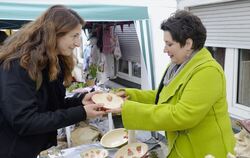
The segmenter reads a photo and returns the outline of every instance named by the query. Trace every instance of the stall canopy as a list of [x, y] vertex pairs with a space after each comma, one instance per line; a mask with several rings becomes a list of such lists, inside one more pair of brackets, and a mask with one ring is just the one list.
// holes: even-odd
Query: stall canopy
[[[138, 6], [110, 5], [95, 5], [77, 4], [72, 5], [66, 5], [79, 13], [83, 17], [85, 21], [109, 21], [113, 22], [118, 21], [134, 21], [135, 23], [137, 34], [139, 39], [142, 56], [146, 67], [146, 73], [144, 76], [142, 73], [142, 80], [148, 79], [148, 82], [141, 86], [147, 89], [155, 89], [154, 82], [154, 77], [153, 68], [151, 36], [150, 25], [149, 20], [148, 11], [147, 7]], [[49, 7], [52, 5], [50, 4], [38, 4], [22, 3], [4, 2], [0, 2], [0, 29], [18, 29], [24, 24], [35, 19], [36, 18]]]

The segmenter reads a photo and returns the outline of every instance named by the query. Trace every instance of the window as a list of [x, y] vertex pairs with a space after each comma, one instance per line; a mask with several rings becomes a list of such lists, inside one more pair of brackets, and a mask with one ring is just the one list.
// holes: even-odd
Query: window
[[131, 82], [141, 85], [141, 67], [140, 63], [133, 61], [129, 61], [124, 59], [120, 59], [117, 63], [117, 75], [118, 77]]
[[132, 76], [139, 77], [137, 78], [141, 78], [141, 65], [140, 64], [136, 62], [132, 62]]
[[244, 49], [231, 48], [227, 48], [226, 50], [225, 57], [225, 69], [224, 69], [226, 77], [227, 91], [227, 96], [228, 106], [231, 117], [238, 119], [246, 119], [250, 118], [250, 103], [249, 99], [250, 97], [250, 84], [248, 83], [250, 79], [250, 50]]
[[119, 61], [119, 65], [118, 68], [119, 72], [126, 73], [124, 74], [129, 74], [129, 66], [128, 61], [120, 59]]
[[121, 53], [121, 58], [117, 61], [116, 62], [116, 72], [118, 79], [122, 79], [124, 83], [128, 81], [129, 84], [124, 84], [124, 86], [130, 85], [128, 86], [133, 87], [135, 84], [137, 88], [138, 87], [141, 86], [141, 63], [140, 65], [141, 57], [141, 52], [138, 38], [135, 26], [132, 22], [131, 25], [123, 25], [123, 27], [116, 27], [115, 29], [115, 33], [117, 34], [119, 41]]
[[237, 103], [245, 106], [250, 107], [250, 83], [249, 85], [250, 77], [250, 50], [243, 49], [239, 49], [238, 67], [238, 72], [237, 94]]
[[216, 60], [222, 67], [224, 70], [225, 57], [225, 53], [226, 49], [225, 48], [215, 47], [207, 47], [207, 48], [210, 52], [214, 58], [215, 60], [216, 58]]

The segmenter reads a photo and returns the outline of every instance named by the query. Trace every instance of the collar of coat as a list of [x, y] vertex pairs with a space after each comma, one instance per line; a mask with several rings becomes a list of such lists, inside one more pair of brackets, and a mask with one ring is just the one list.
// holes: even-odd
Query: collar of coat
[[197, 68], [201, 65], [207, 62], [214, 60], [211, 55], [211, 53], [205, 48], [203, 48], [195, 54], [192, 58], [183, 68], [168, 85], [163, 87], [163, 88], [161, 93], [165, 96], [160, 98], [158, 103], [166, 102], [169, 98], [173, 96], [182, 84], [188, 80], [196, 69]]

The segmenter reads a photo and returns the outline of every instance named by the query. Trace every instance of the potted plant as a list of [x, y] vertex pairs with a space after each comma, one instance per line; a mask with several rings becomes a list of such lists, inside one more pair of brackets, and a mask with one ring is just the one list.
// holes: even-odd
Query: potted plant
[[86, 83], [88, 86], [92, 86], [95, 85], [97, 73], [97, 66], [93, 64], [89, 66], [88, 75], [87, 76]]

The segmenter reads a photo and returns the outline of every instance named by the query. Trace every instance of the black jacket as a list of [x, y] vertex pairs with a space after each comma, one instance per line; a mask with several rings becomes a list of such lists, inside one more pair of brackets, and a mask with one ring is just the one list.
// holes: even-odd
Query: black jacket
[[[81, 102], [83, 95], [79, 98], [73, 98], [65, 99], [65, 89], [63, 85], [63, 72], [60, 73], [58, 80], [50, 82], [48, 78], [48, 72], [46, 68], [43, 72], [43, 81], [39, 90], [36, 90], [36, 84], [29, 76], [26, 70], [21, 67], [18, 61], [13, 61], [9, 70], [3, 70], [2, 65], [0, 67], [0, 158], [36, 158], [39, 152], [52, 146], [52, 145], [56, 145], [56, 139], [57, 129], [73, 124], [86, 119], [86, 113]], [[61, 68], [63, 71], [63, 64], [61, 63]]]

